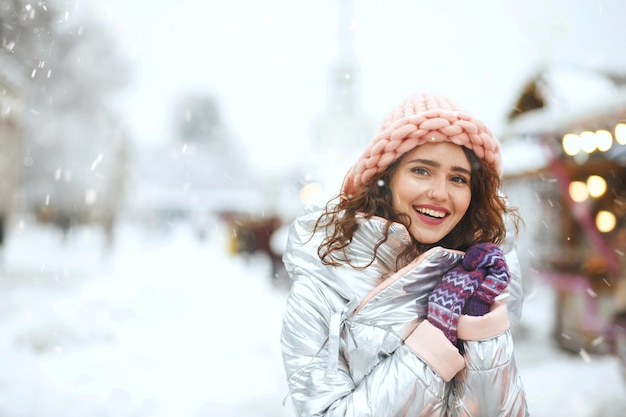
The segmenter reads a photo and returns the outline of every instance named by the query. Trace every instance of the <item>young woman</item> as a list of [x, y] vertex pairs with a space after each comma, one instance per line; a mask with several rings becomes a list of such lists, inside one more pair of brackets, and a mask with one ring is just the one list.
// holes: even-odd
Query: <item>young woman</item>
[[515, 364], [509, 317], [516, 318], [521, 310], [521, 284], [517, 259], [507, 236], [507, 219], [516, 231], [518, 216], [500, 194], [500, 145], [487, 128], [444, 97], [424, 94], [408, 97], [389, 114], [371, 144], [345, 177], [339, 198], [331, 200], [324, 209], [307, 208], [292, 225], [283, 262], [294, 281], [289, 294], [284, 315], [281, 344], [291, 399], [298, 416], [528, 416], [523, 386]]

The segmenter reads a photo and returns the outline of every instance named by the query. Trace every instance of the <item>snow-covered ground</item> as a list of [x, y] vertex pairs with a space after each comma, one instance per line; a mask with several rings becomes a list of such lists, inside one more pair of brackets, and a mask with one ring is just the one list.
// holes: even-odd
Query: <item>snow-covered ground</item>
[[[10, 234], [0, 277], [0, 417], [62, 417], [109, 416], [114, 417], [293, 416], [290, 405], [281, 405], [287, 391], [278, 344], [285, 289], [273, 285], [269, 277], [269, 264], [261, 256], [245, 260], [226, 253], [225, 231], [217, 228], [207, 241], [198, 241], [188, 228], [175, 228], [168, 234], [151, 233], [131, 226], [122, 226], [116, 244], [110, 252], [103, 251], [99, 232], [79, 229], [64, 244], [56, 230], [25, 225]], [[553, 347], [548, 336], [552, 297], [548, 289], [538, 287], [527, 299], [517, 347], [517, 356], [533, 417], [610, 417], [626, 415], [626, 385], [613, 358], [570, 355]]]

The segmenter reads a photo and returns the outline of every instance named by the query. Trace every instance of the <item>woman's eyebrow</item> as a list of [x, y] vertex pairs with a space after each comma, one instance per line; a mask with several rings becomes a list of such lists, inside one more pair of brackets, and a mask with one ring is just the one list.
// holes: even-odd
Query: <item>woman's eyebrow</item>
[[469, 170], [463, 167], [458, 166], [454, 166], [453, 168], [452, 166], [452, 170], [458, 172], [463, 173], [469, 176], [471, 176], [471, 170]]
[[408, 163], [419, 163], [430, 166], [435, 167], [439, 167], [441, 164], [438, 162], [433, 160], [425, 159], [421, 159], [417, 158], [419, 159], [414, 159], [409, 161]]
[[[417, 163], [433, 167], [439, 167], [442, 165], [438, 162], [433, 160], [427, 159], [423, 159], [417, 158], [419, 159], [414, 159], [409, 161], [408, 163]], [[467, 175], [471, 175], [471, 170], [469, 170], [463, 167], [459, 166], [453, 166], [452, 169], [453, 171], [462, 173]]]

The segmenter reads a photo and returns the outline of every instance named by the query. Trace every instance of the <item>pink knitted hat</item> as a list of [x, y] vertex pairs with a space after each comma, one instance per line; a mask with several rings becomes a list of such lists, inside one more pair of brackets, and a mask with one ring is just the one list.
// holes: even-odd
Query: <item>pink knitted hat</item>
[[439, 142], [448, 141], [472, 149], [479, 159], [495, 168], [501, 174], [501, 159], [499, 142], [484, 124], [468, 115], [454, 103], [445, 97], [428, 94], [410, 95], [402, 102], [385, 118], [377, 134], [356, 163], [347, 173], [342, 186], [342, 196], [354, 195], [375, 175], [383, 171], [395, 161], [407, 152], [427, 142]]

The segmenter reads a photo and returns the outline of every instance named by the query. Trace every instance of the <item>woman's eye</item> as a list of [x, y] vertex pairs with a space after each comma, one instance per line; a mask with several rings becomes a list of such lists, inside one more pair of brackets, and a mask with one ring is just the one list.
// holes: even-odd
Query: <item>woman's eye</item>
[[422, 175], [427, 175], [428, 173], [428, 172], [425, 168], [415, 167], [417, 168], [413, 168], [412, 170], [415, 174]]
[[456, 176], [458, 177], [453, 177], [452, 180], [454, 182], [465, 184], [469, 182], [468, 181], [467, 179], [463, 177], [460, 177]]

